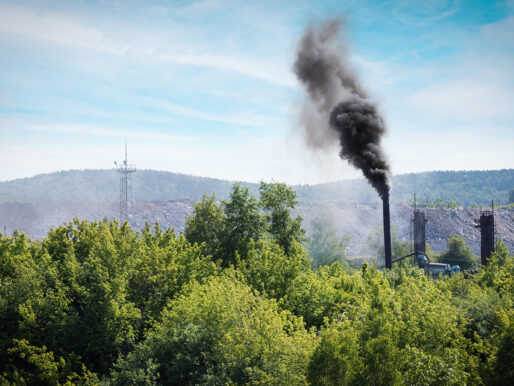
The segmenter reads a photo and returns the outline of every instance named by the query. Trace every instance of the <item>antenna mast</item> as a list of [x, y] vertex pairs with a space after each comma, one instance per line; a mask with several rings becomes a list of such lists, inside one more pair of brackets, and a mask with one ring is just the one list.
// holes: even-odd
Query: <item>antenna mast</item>
[[129, 208], [132, 204], [132, 175], [136, 170], [136, 165], [132, 165], [128, 164], [127, 148], [127, 144], [125, 141], [125, 159], [121, 165], [115, 162], [116, 166], [116, 170], [120, 176], [120, 220], [122, 223], [128, 220], [129, 216]]

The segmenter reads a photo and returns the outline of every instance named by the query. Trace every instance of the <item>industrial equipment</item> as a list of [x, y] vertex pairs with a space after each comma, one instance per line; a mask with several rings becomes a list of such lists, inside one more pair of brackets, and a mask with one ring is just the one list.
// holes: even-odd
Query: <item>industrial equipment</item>
[[393, 261], [393, 263], [398, 262], [412, 256], [419, 267], [424, 269], [425, 273], [430, 274], [434, 277], [448, 275], [456, 274], [460, 273], [460, 266], [456, 265], [450, 266], [449, 264], [441, 263], [435, 263], [431, 262], [427, 254], [423, 252], [418, 251], [407, 255]]

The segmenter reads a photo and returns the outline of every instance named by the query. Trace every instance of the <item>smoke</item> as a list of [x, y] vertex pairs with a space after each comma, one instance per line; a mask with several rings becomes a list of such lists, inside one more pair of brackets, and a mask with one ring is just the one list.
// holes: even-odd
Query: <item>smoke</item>
[[385, 125], [374, 104], [368, 98], [347, 61], [348, 49], [340, 37], [340, 31], [343, 23], [342, 19], [327, 20], [322, 26], [307, 28], [299, 43], [294, 69], [297, 76], [308, 92], [308, 97], [302, 106], [301, 123], [305, 131], [307, 143], [313, 149], [326, 149], [339, 142], [340, 150], [339, 155], [353, 166], [361, 170], [368, 181], [377, 191], [382, 198], [390, 191], [389, 180], [390, 168], [380, 145], [381, 139], [385, 131]]

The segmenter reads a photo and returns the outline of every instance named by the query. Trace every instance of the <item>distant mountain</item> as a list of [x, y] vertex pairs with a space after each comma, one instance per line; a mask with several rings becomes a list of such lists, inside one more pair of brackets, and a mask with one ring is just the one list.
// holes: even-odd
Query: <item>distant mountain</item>
[[[412, 201], [415, 192], [419, 201], [456, 201], [459, 205], [468, 206], [475, 204], [488, 206], [493, 198], [499, 204], [507, 203], [510, 189], [514, 189], [514, 168], [488, 171], [440, 171], [395, 175], [392, 180], [392, 201], [399, 202]], [[81, 202], [114, 202], [119, 200], [119, 177], [115, 170], [72, 170], [38, 175], [33, 177], [0, 182], [0, 202], [38, 203]], [[220, 200], [228, 197], [233, 182], [229, 181], [154, 170], [140, 170], [133, 174], [132, 189], [134, 201], [199, 200], [204, 193], [215, 193]], [[335, 202], [355, 203], [360, 202], [375, 202], [379, 200], [377, 195], [364, 179], [356, 179], [313, 185], [299, 185], [294, 187], [301, 201], [322, 203]], [[244, 182], [250, 188], [255, 195], [258, 191], [258, 184]]]
[[[392, 202], [411, 202], [415, 192], [419, 203], [437, 202], [442, 201], [448, 202], [454, 201], [461, 206], [470, 206], [474, 204], [483, 205], [490, 205], [492, 199], [499, 204], [507, 204], [510, 190], [514, 189], [514, 169], [501, 169], [503, 170], [480, 171], [438, 171], [404, 174], [393, 176], [391, 198]], [[303, 185], [294, 187], [303, 201], [322, 202], [379, 202], [377, 195], [364, 179], [348, 180], [315, 185]]]
[[[33, 177], [14, 180], [0, 183], [0, 202], [28, 202], [32, 203], [47, 202], [53, 203], [68, 202], [110, 202], [119, 201], [120, 183], [119, 176], [115, 170], [92, 169], [94, 170], [72, 170], [38, 175]], [[200, 199], [205, 191], [210, 194], [215, 193], [220, 198], [228, 197], [233, 182], [229, 181], [154, 170], [139, 170], [131, 175], [132, 181], [132, 197], [134, 201], [176, 200], [187, 199], [195, 201]], [[246, 184], [254, 190], [258, 190], [258, 184]]]

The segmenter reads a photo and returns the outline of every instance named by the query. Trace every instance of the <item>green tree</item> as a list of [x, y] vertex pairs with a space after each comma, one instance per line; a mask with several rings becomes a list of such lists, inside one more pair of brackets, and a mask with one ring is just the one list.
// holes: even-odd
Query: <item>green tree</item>
[[470, 248], [466, 246], [465, 241], [463, 238], [457, 235], [451, 235], [448, 241], [448, 249], [440, 254], [436, 259], [439, 263], [440, 262], [452, 265], [459, 265], [461, 269], [466, 270], [471, 268], [477, 264], [477, 260]]
[[347, 240], [338, 238], [333, 219], [331, 213], [327, 213], [311, 221], [312, 234], [308, 242], [309, 257], [312, 259], [313, 267], [317, 267], [321, 265], [330, 265], [337, 261], [343, 263], [346, 259], [346, 246]]
[[256, 294], [250, 287], [237, 280], [234, 272], [229, 272], [219, 277], [213, 277], [203, 284], [193, 282], [180, 297], [170, 303], [160, 323], [148, 334], [147, 340], [118, 365], [111, 378], [114, 384], [133, 384], [138, 380], [155, 379], [158, 384], [176, 385], [197, 384], [305, 384], [306, 367], [315, 342], [314, 337], [303, 329], [301, 321], [287, 312], [279, 310], [276, 303]]
[[509, 193], [509, 199], [508, 203], [514, 203], [514, 189], [511, 189]]
[[258, 291], [263, 292], [276, 299], [280, 299], [286, 295], [291, 284], [298, 276], [309, 270], [310, 266], [304, 247], [299, 243], [296, 242], [291, 245], [289, 255], [285, 254], [284, 250], [275, 243], [268, 240], [260, 240], [256, 242], [250, 242], [247, 257], [237, 267], [243, 274], [249, 284]]
[[[102, 376], [107, 373], [120, 355], [128, 353], [139, 340], [143, 339], [145, 330], [160, 317], [163, 307], [191, 280], [203, 281], [206, 277], [217, 274], [220, 268], [204, 255], [199, 246], [189, 244], [183, 236], [177, 237], [172, 229], [163, 231], [157, 223], [153, 232], [148, 223], [141, 233], [133, 231], [126, 223], [121, 226], [116, 222], [92, 222], [75, 220], [49, 232], [47, 237], [41, 241], [30, 242], [25, 235], [16, 233], [11, 237], [0, 237], [0, 360], [0, 373], [7, 379], [17, 379], [16, 374], [28, 379], [26, 372], [50, 372], [61, 379], [64, 374], [82, 374], [82, 365]], [[13, 348], [13, 339], [28, 343]], [[33, 362], [21, 359], [29, 355], [35, 358]]]
[[281, 300], [281, 305], [298, 316], [302, 316], [308, 328], [314, 326], [321, 329], [326, 321], [340, 316], [347, 308], [351, 304], [355, 302], [356, 297], [359, 287], [359, 278], [355, 275], [350, 275], [345, 268], [342, 267], [340, 263], [336, 262], [329, 266], [321, 266], [315, 271], [308, 270], [297, 275], [288, 287], [286, 296]]
[[492, 364], [491, 379], [491, 384], [500, 385], [512, 384], [514, 381], [514, 369], [512, 365], [514, 361], [514, 353], [513, 349], [514, 345], [514, 311], [511, 305], [508, 309], [500, 308], [498, 312], [498, 316], [499, 322], [495, 331], [492, 339], [494, 343], [493, 347], [493, 356], [491, 360]]
[[[49, 231], [43, 240], [32, 240], [19, 231], [8, 237], [0, 235], [0, 384], [96, 384], [100, 381], [107, 384], [303, 384], [335, 385], [348, 384], [397, 385], [512, 384], [514, 376], [512, 369], [514, 333], [514, 258], [502, 241], [497, 242], [488, 265], [479, 267], [477, 272], [433, 280], [417, 267], [404, 262], [384, 272], [365, 262], [356, 273], [337, 263], [312, 270], [303, 246], [296, 241], [291, 243], [289, 254], [263, 230], [244, 240], [245, 255], [238, 259], [239, 249], [234, 248], [234, 267], [223, 268], [206, 255], [205, 244], [192, 244], [182, 235], [147, 224], [139, 233], [115, 221], [88, 222], [77, 219]], [[233, 224], [247, 224], [238, 216], [259, 211], [254, 204], [251, 210], [240, 210]], [[453, 251], [468, 253], [465, 244], [457, 239]], [[251, 199], [243, 192], [243, 203]]]
[[223, 231], [220, 237], [221, 241], [221, 248], [220, 256], [225, 266], [236, 263], [236, 253], [244, 260], [247, 255], [250, 240], [257, 240], [264, 237], [266, 224], [265, 217], [261, 214], [258, 201], [255, 197], [251, 196], [248, 188], [236, 183], [234, 185], [228, 201], [223, 201], [223, 209], [225, 214]]
[[141, 242], [136, 256], [134, 256], [133, 267], [127, 275], [127, 296], [142, 313], [142, 320], [147, 328], [154, 320], [159, 320], [162, 311], [168, 301], [176, 296], [183, 286], [193, 280], [201, 282], [207, 277], [217, 274], [221, 268], [212, 261], [211, 256], [205, 256], [201, 246], [195, 244], [191, 245], [183, 235], [178, 236], [170, 229], [163, 233], [157, 223], [153, 233], [148, 223], [142, 231], [143, 242]]
[[261, 182], [260, 187], [260, 204], [264, 211], [268, 213], [270, 224], [269, 230], [272, 236], [283, 249], [287, 256], [290, 252], [291, 247], [294, 242], [302, 242], [305, 231], [302, 227], [302, 218], [299, 216], [293, 219], [289, 212], [296, 207], [297, 201], [297, 196], [294, 190], [283, 183], [269, 183]]
[[[358, 296], [352, 299], [342, 314], [321, 332], [321, 340], [310, 362], [308, 378], [311, 384], [332, 385], [346, 384], [351, 385], [365, 384], [378, 385], [413, 384], [427, 385], [450, 384], [456, 385], [472, 381], [472, 375], [476, 373], [476, 361], [470, 359], [460, 322], [463, 314], [452, 306], [451, 297], [433, 281], [422, 275], [416, 277], [406, 276], [411, 268], [398, 266], [383, 274], [373, 267], [363, 264], [360, 274], [360, 283], [357, 289]], [[402, 278], [400, 280], [386, 280], [391, 275]]]
[[333, 326], [323, 331], [321, 339], [316, 350], [313, 355], [309, 364], [308, 379], [310, 384], [323, 386], [334, 385], [358, 385], [363, 383], [357, 380], [363, 366], [362, 359], [359, 355], [359, 335], [355, 328], [353, 328], [349, 322], [343, 321], [337, 327]]
[[209, 196], [205, 194], [201, 200], [195, 204], [193, 213], [186, 219], [185, 228], [185, 237], [191, 244], [196, 243], [204, 245], [205, 252], [215, 258], [219, 258], [221, 238], [226, 219], [225, 214], [221, 206], [217, 204], [215, 195]]
[[0, 374], [0, 384], [37, 385], [70, 385], [74, 384], [87, 385], [97, 385], [98, 381], [97, 377], [83, 366], [78, 374], [72, 371], [70, 364], [63, 358], [55, 358], [54, 353], [47, 351], [46, 346], [40, 347], [31, 346], [29, 341], [13, 339], [13, 346], [6, 351], [11, 358], [7, 366], [11, 371], [3, 376]]

